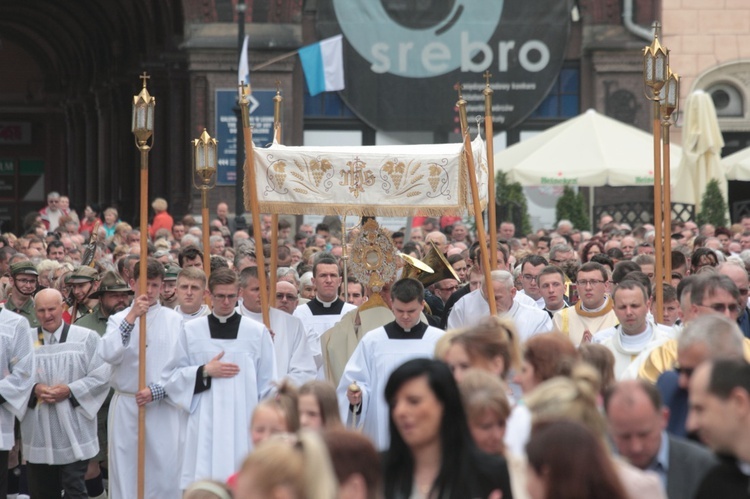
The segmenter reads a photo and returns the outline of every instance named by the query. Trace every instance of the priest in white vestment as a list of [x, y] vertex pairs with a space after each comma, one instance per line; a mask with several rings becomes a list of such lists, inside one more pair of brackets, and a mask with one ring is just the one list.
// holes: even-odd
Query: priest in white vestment
[[671, 339], [672, 335], [659, 327], [652, 321], [648, 320], [648, 314], [650, 306], [646, 288], [638, 281], [626, 279], [616, 286], [611, 295], [614, 305], [614, 312], [621, 324], [609, 330], [602, 331], [604, 339], [600, 343], [612, 352], [615, 360], [614, 371], [616, 379], [624, 379], [625, 372], [640, 353], [653, 348]]
[[304, 304], [300, 304], [295, 310], [293, 315], [301, 320], [305, 326], [309, 344], [315, 360], [318, 379], [325, 379], [322, 354], [321, 339], [323, 334], [341, 320], [344, 314], [357, 308], [340, 299], [338, 292], [341, 281], [338, 264], [335, 257], [327, 253], [323, 253], [315, 259], [313, 270], [313, 282], [316, 294], [314, 298]]
[[[524, 342], [534, 335], [551, 331], [553, 330], [553, 324], [548, 314], [534, 305], [526, 305], [519, 302], [516, 288], [513, 283], [513, 277], [508, 271], [496, 270], [491, 272], [492, 288], [494, 293], [497, 312], [500, 317], [508, 317], [512, 319], [519, 333], [519, 341]], [[475, 326], [482, 318], [490, 315], [490, 311], [484, 284], [479, 288], [460, 299], [454, 306], [448, 319], [448, 329], [454, 329]]]
[[386, 450], [390, 442], [388, 406], [384, 398], [385, 386], [391, 373], [404, 362], [416, 358], [433, 358], [435, 345], [444, 332], [420, 321], [420, 316], [424, 308], [424, 288], [417, 279], [407, 278], [398, 281], [392, 286], [391, 295], [395, 321], [369, 332], [362, 338], [347, 364], [337, 389], [341, 416], [347, 427], [359, 429], [370, 438], [379, 450]]
[[109, 391], [108, 381], [112, 370], [97, 353], [100, 337], [95, 331], [62, 322], [63, 298], [59, 291], [45, 288], [35, 296], [35, 311], [41, 327], [27, 329], [28, 338], [35, 342], [35, 365], [33, 379], [34, 387], [28, 402], [28, 409], [21, 422], [23, 454], [28, 463], [30, 497], [59, 497], [64, 490], [66, 498], [84, 499], [88, 497], [84, 479], [89, 460], [99, 452], [97, 432], [97, 413]]
[[[15, 443], [14, 428], [15, 418], [22, 419], [26, 411], [28, 401], [33, 385], [34, 361], [34, 353], [32, 337], [28, 333], [29, 325], [27, 320], [22, 316], [4, 308], [0, 308], [0, 365], [2, 369], [0, 376], [0, 483], [7, 484], [7, 479], [9, 452]], [[0, 498], [7, 492], [4, 488], [0, 486]]]
[[253, 411], [260, 400], [272, 391], [276, 372], [274, 348], [270, 333], [262, 324], [242, 316], [235, 310], [238, 294], [237, 274], [232, 270], [227, 268], [214, 270], [209, 279], [209, 288], [214, 306], [212, 314], [188, 322], [180, 336], [175, 354], [164, 371], [164, 385], [168, 398], [188, 414], [184, 452], [181, 457], [180, 488], [185, 489], [193, 482], [200, 479], [211, 479], [223, 482], [238, 470], [251, 448], [249, 426]]
[[[175, 458], [181, 454], [180, 444], [183, 419], [178, 409], [164, 398], [165, 394], [161, 381], [162, 372], [177, 344], [183, 328], [183, 320], [178, 313], [158, 303], [165, 268], [157, 261], [150, 258], [146, 267], [147, 290], [145, 295], [137, 295], [130, 307], [110, 317], [100, 348], [101, 357], [113, 367], [111, 385], [115, 392], [111, 402], [108, 423], [109, 461], [109, 491], [111, 499], [131, 499], [137, 496], [138, 407], [144, 404], [146, 409], [145, 498], [180, 499], [182, 495], [179, 486], [179, 464]], [[138, 391], [140, 330], [140, 317], [146, 314], [146, 389]], [[139, 293], [138, 280], [131, 279], [131, 288]], [[140, 261], [135, 265], [134, 276], [140, 275]]]
[[[274, 350], [276, 354], [276, 364], [278, 381], [286, 377], [297, 387], [316, 378], [317, 369], [304, 327], [301, 320], [287, 313], [275, 308], [269, 308], [269, 316]], [[263, 325], [263, 317], [261, 312], [260, 291], [260, 282], [258, 278], [258, 267], [246, 267], [240, 274], [240, 285], [239, 292], [241, 300], [237, 307], [237, 312]]]

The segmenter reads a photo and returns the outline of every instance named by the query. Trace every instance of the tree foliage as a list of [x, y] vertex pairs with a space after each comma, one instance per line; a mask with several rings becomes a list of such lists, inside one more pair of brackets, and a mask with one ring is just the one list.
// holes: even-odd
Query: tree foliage
[[563, 193], [556, 203], [556, 222], [565, 219], [570, 220], [576, 229], [583, 230], [590, 230], [591, 226], [587, 211], [587, 204], [582, 192], [579, 190], [578, 194], [570, 186], [564, 186]]
[[516, 182], [509, 182], [505, 172], [497, 172], [495, 183], [496, 193], [497, 215], [498, 226], [503, 221], [510, 221], [514, 223], [516, 227], [516, 233], [529, 234], [532, 230], [531, 224], [528, 212], [527, 200], [520, 183]]
[[700, 225], [707, 224], [711, 224], [717, 227], [727, 227], [727, 204], [721, 192], [719, 184], [716, 179], [711, 179], [707, 185], [701, 201], [701, 209], [696, 218], [696, 222]]

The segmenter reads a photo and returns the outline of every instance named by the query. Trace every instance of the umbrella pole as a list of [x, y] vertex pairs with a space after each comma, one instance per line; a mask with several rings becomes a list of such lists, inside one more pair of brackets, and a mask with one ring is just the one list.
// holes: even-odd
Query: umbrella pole
[[656, 308], [655, 319], [657, 323], [661, 323], [663, 319], [663, 285], [664, 279], [663, 258], [664, 238], [662, 188], [661, 169], [661, 133], [660, 104], [658, 96], [658, 92], [655, 92], [653, 103], [654, 112], [653, 123], [654, 147], [654, 197], [655, 253], [655, 296]]

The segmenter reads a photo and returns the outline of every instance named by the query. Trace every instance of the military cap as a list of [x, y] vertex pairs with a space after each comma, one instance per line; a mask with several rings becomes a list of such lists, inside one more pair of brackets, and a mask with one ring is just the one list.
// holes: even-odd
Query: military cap
[[176, 280], [179, 273], [182, 269], [177, 265], [170, 263], [165, 268], [165, 274], [164, 281], [172, 281]]
[[123, 279], [123, 278], [113, 271], [107, 271], [102, 278], [98, 290], [90, 295], [91, 298], [100, 298], [104, 292], [123, 292], [133, 294], [134, 292]]
[[11, 276], [15, 276], [19, 274], [27, 274], [37, 276], [39, 275], [34, 264], [30, 261], [20, 261], [22, 262], [17, 262], [11, 265], [10, 269], [11, 273]]
[[93, 268], [89, 266], [82, 266], [84, 265], [78, 267], [75, 271], [67, 276], [65, 280], [66, 284], [82, 283], [89, 282], [94, 282], [99, 280], [99, 275], [97, 271]]

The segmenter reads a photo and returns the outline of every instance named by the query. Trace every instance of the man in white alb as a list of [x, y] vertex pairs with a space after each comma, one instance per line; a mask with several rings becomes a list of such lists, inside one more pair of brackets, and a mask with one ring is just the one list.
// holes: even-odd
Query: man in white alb
[[28, 334], [36, 343], [35, 355], [34, 386], [28, 404], [28, 409], [21, 422], [23, 454], [28, 463], [28, 483], [31, 497], [42, 499], [59, 498], [64, 490], [66, 499], [88, 499], [85, 476], [89, 460], [99, 453], [97, 430], [97, 413], [109, 391], [108, 381], [112, 370], [97, 353], [100, 337], [95, 331], [63, 322], [63, 297], [57, 289], [45, 289], [36, 294], [34, 307], [41, 327], [29, 329]]
[[209, 289], [214, 306], [212, 314], [187, 322], [177, 341], [177, 347], [163, 374], [165, 392], [170, 400], [188, 414], [183, 455], [172, 465], [181, 470], [179, 488], [184, 490], [194, 481], [207, 478], [224, 481], [240, 468], [243, 460], [252, 448], [248, 427], [253, 411], [259, 400], [271, 392], [276, 374], [275, 356], [270, 332], [261, 324], [238, 314], [235, 309], [238, 296], [238, 282], [236, 273], [231, 268], [216, 269], [209, 278]]
[[[511, 318], [516, 326], [519, 334], [519, 341], [524, 342], [535, 334], [552, 331], [553, 327], [548, 314], [534, 305], [527, 305], [517, 300], [517, 290], [514, 285], [512, 273], [502, 270], [491, 271], [491, 288], [494, 294], [497, 312], [498, 316]], [[456, 303], [448, 320], [448, 329], [473, 326], [483, 318], [490, 315], [489, 305], [485, 293], [486, 287], [483, 283], [478, 290], [471, 292]]]
[[[385, 450], [389, 444], [388, 418], [388, 406], [384, 398], [384, 389], [390, 374], [403, 363], [414, 358], [433, 358], [435, 345], [444, 332], [420, 321], [420, 315], [424, 308], [424, 287], [418, 280], [411, 278], [398, 280], [391, 288], [392, 309], [396, 320], [365, 334], [347, 363], [337, 389], [341, 417], [348, 427], [355, 426], [371, 439], [379, 450]], [[352, 383], [357, 383], [358, 391], [352, 391]]]
[[[317, 370], [309, 345], [304, 327], [301, 320], [275, 308], [269, 308], [269, 314], [274, 350], [276, 354], [276, 363], [278, 379], [289, 378], [295, 386], [300, 386], [306, 382], [315, 379]], [[258, 276], [258, 267], [246, 267], [239, 275], [239, 293], [242, 300], [236, 310], [242, 315], [263, 324], [263, 317], [261, 312], [260, 289], [260, 282]]]
[[[131, 287], [137, 294], [131, 306], [110, 317], [100, 348], [101, 357], [113, 367], [111, 385], [115, 392], [111, 402], [108, 424], [109, 458], [109, 489], [111, 499], [131, 499], [136, 496], [137, 478], [138, 410], [141, 405], [146, 407], [145, 497], [180, 499], [182, 495], [179, 486], [179, 466], [175, 461], [180, 452], [181, 424], [180, 411], [165, 400], [165, 393], [161, 380], [162, 372], [177, 343], [183, 328], [182, 316], [173, 310], [162, 306], [158, 303], [165, 271], [163, 265], [150, 257], [145, 266], [145, 276], [141, 276], [142, 262], [136, 262]], [[146, 314], [146, 388], [138, 390], [140, 318]], [[140, 294], [139, 280], [146, 277], [146, 294]]]
[[180, 314], [185, 321], [208, 315], [211, 311], [205, 300], [207, 294], [206, 289], [206, 275], [203, 270], [197, 267], [187, 267], [178, 272], [177, 276], [176, 289], [177, 300], [178, 304], [174, 310]]

